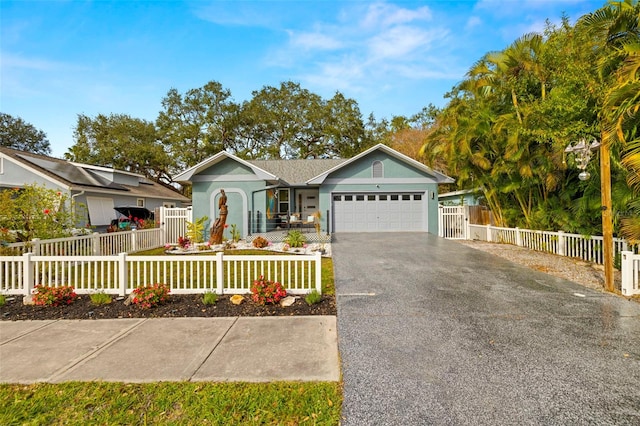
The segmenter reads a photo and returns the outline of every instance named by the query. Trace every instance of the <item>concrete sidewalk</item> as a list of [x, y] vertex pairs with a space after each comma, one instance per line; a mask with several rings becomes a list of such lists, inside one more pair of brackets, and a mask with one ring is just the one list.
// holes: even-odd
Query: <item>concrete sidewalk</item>
[[163, 381], [233, 381], [256, 382], [281, 381], [339, 381], [340, 373], [335, 316], [296, 316], [290, 317], [170, 318], [142, 319], [32, 321], [0, 322], [0, 383], [18, 383], [84, 381], [150, 382]]

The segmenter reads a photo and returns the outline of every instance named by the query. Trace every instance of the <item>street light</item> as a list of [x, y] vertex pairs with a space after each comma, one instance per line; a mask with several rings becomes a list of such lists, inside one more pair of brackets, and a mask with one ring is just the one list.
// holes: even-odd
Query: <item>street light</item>
[[574, 153], [578, 168], [583, 171], [578, 176], [580, 180], [585, 181], [589, 179], [591, 175], [586, 169], [592, 155], [592, 152], [596, 150], [600, 147], [600, 143], [595, 140], [595, 139], [588, 145], [585, 139], [583, 138], [574, 144], [569, 144], [564, 151], [567, 153]]
[[605, 277], [605, 289], [610, 292], [614, 292], [613, 269], [613, 234], [611, 184], [610, 157], [610, 152], [607, 144], [602, 145], [594, 139], [591, 144], [587, 144], [586, 140], [582, 138], [577, 143], [568, 145], [565, 150], [566, 153], [574, 153], [577, 165], [581, 172], [578, 177], [583, 181], [590, 179], [590, 174], [586, 169], [587, 165], [591, 158], [593, 152], [600, 148], [601, 202], [602, 206], [603, 258]]

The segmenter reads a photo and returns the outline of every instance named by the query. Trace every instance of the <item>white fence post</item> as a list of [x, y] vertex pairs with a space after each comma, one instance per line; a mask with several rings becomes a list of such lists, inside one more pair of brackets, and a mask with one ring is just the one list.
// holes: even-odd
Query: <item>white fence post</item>
[[558, 236], [558, 255], [565, 256], [566, 256], [566, 249], [565, 234], [562, 230], [557, 232]]
[[221, 251], [216, 253], [216, 293], [220, 295], [224, 294], [224, 265], [223, 252]]
[[34, 255], [31, 253], [23, 253], [23, 284], [24, 298], [23, 300], [24, 304], [32, 304], [32, 293], [34, 281], [34, 277], [33, 264], [30, 258]]
[[634, 265], [634, 263], [639, 261], [633, 259], [636, 257], [632, 251], [623, 251], [621, 254], [621, 277], [622, 275], [621, 290], [622, 294], [626, 296], [631, 296], [637, 293], [640, 293], [640, 289], [638, 285], [638, 272]]
[[32, 253], [37, 256], [38, 256], [42, 255], [41, 250], [40, 240], [39, 238], [35, 238], [31, 240], [31, 253]]
[[118, 273], [119, 295], [122, 296], [126, 296], [126, 291], [128, 286], [128, 282], [127, 253], [118, 253]]
[[491, 234], [491, 225], [489, 224], [487, 225], [486, 226], [486, 235], [487, 239], [486, 240], [487, 242], [491, 242], [492, 241]]
[[131, 240], [132, 252], [136, 252], [137, 250], [137, 234], [135, 229], [134, 228], [131, 232]]
[[100, 234], [96, 232], [92, 234], [92, 251], [93, 255], [98, 256], [102, 255], [101, 251], [100, 242]]
[[314, 257], [315, 265], [315, 279], [316, 283], [315, 284], [315, 288], [319, 294], [322, 294], [322, 286], [321, 265], [322, 258], [320, 252], [315, 252], [315, 259]]
[[517, 226], [515, 229], [516, 245], [518, 246], [522, 246], [522, 236], [519, 228]]

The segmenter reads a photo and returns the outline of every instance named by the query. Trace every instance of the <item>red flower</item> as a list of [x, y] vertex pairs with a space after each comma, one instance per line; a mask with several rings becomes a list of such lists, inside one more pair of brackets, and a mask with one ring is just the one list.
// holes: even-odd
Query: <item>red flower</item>
[[225, 229], [229, 227], [228, 223], [227, 225], [226, 223], [224, 226]]
[[49, 209], [44, 209], [43, 213], [47, 215], [51, 212], [50, 211]]

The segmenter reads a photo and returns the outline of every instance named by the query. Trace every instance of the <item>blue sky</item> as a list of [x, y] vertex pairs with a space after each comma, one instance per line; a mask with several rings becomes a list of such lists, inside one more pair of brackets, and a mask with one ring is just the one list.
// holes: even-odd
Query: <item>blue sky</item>
[[215, 80], [231, 92], [236, 103], [252, 98], [252, 92], [290, 80], [327, 99], [338, 91], [357, 101], [365, 120], [371, 112], [378, 118], [415, 114], [430, 103], [443, 107], [444, 96], [485, 52], [502, 49], [524, 33], [543, 30], [546, 18], [557, 24], [564, 12], [572, 21], [603, 6], [606, 1], [550, 0], [409, 1], [105, 1], [0, 1], [0, 111], [22, 118], [47, 134], [54, 156], [62, 156], [73, 144], [73, 131], [79, 114], [90, 115], [120, 113], [154, 121], [161, 109], [161, 101], [171, 87], [183, 92]]

